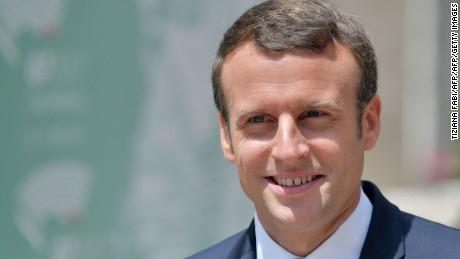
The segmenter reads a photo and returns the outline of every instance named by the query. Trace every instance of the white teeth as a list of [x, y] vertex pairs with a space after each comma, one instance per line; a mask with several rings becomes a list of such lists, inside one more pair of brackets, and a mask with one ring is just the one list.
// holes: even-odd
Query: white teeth
[[301, 180], [302, 182], [302, 184], [307, 183], [307, 177], [305, 176], [303, 176]]
[[300, 178], [295, 178], [294, 181], [294, 183], [296, 186], [301, 184], [302, 182]]
[[315, 176], [308, 175], [310, 176], [305, 176], [297, 178], [283, 178], [273, 177], [274, 180], [278, 185], [285, 186], [289, 187], [296, 186], [311, 182], [312, 181], [317, 177]]

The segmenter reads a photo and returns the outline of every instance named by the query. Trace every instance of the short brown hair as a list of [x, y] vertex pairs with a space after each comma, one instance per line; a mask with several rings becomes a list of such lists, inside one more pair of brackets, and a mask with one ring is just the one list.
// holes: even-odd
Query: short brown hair
[[299, 51], [319, 52], [331, 43], [337, 42], [349, 49], [357, 61], [359, 68], [359, 84], [357, 96], [358, 124], [359, 136], [361, 136], [361, 128], [362, 114], [365, 106], [377, 92], [377, 65], [374, 50], [370, 41], [361, 25], [350, 15], [346, 14], [330, 2], [322, 0], [273, 0], [261, 3], [251, 8], [235, 21], [225, 34], [217, 52], [212, 69], [212, 82], [215, 105], [228, 127], [229, 118], [221, 83], [221, 71], [226, 56], [233, 50], [252, 39], [261, 50], [268, 52], [278, 52], [278, 53]]

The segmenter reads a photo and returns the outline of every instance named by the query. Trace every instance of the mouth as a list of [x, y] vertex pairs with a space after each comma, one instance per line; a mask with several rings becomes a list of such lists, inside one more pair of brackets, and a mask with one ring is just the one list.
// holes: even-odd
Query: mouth
[[274, 177], [270, 177], [273, 183], [280, 186], [285, 187], [294, 187], [307, 184], [312, 182], [322, 177], [324, 177], [320, 175], [310, 175], [301, 177], [294, 178], [290, 178]]

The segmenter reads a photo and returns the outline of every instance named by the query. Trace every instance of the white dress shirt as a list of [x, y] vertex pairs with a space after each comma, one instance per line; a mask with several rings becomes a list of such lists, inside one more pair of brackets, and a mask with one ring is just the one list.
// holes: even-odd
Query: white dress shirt
[[[360, 200], [357, 207], [354, 211], [333, 234], [318, 247], [304, 258], [309, 259], [339, 258], [342, 259], [358, 259], [365, 240], [366, 235], [368, 231], [372, 213], [372, 205], [361, 188]], [[267, 233], [261, 224], [256, 213], [255, 218], [255, 226], [257, 253], [257, 259], [292, 259], [301, 258], [287, 251], [273, 240]]]

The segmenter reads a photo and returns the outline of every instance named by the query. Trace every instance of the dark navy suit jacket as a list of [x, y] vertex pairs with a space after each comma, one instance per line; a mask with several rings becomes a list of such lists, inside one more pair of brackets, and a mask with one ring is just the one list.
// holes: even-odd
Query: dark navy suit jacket
[[[363, 181], [362, 186], [365, 193], [373, 205], [373, 209], [372, 216], [368, 232], [360, 255], [360, 259], [403, 258], [423, 259], [427, 258], [446, 259], [460, 259], [460, 231], [401, 211], [384, 197], [375, 185], [369, 182]], [[252, 222], [249, 228], [215, 245], [192, 256], [188, 259], [256, 259], [256, 243], [254, 222]]]

